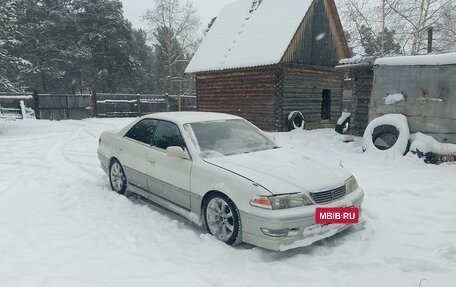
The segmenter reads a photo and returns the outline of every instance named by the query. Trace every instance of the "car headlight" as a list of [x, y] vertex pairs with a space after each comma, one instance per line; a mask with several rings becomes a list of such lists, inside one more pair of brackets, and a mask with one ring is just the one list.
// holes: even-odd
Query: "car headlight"
[[262, 208], [275, 210], [282, 209], [299, 207], [304, 206], [311, 205], [313, 204], [308, 197], [300, 193], [295, 194], [280, 195], [268, 196], [256, 196], [250, 200], [250, 204], [253, 206]]
[[354, 176], [352, 176], [345, 181], [346, 192], [347, 194], [352, 192], [358, 188], [358, 184]]

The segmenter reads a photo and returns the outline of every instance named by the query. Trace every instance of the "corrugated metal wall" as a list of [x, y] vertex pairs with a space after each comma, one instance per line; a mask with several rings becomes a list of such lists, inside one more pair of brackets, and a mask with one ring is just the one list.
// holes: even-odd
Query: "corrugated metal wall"
[[[374, 86], [369, 107], [369, 120], [388, 113], [400, 113], [406, 115], [408, 120], [411, 132], [422, 132], [433, 136], [438, 140], [442, 142], [447, 142], [456, 143], [456, 65], [419, 66], [375, 66]], [[389, 105], [385, 104], [385, 100], [388, 95], [402, 93], [406, 99], [395, 104]]]

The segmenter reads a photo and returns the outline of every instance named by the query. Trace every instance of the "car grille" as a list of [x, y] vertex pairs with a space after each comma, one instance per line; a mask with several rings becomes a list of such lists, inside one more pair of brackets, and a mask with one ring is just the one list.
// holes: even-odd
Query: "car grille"
[[346, 188], [344, 184], [343, 186], [333, 189], [325, 191], [320, 192], [310, 193], [311, 196], [314, 201], [319, 204], [323, 204], [328, 203], [343, 197], [346, 193]]

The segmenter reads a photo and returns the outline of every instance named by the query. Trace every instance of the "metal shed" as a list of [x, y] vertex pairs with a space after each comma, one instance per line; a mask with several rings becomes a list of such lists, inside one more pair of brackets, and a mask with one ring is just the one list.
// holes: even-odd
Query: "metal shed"
[[369, 106], [369, 121], [384, 114], [395, 113], [404, 114], [407, 118], [411, 133], [421, 132], [432, 136], [440, 142], [456, 143], [456, 52], [447, 54], [382, 58], [375, 61], [374, 70], [374, 80], [372, 94]]

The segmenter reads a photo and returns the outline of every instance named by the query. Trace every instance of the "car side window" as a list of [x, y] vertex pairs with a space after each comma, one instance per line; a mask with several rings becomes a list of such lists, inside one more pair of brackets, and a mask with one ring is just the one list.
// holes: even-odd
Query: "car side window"
[[177, 125], [166, 121], [160, 121], [156, 130], [154, 134], [153, 141], [152, 145], [161, 149], [165, 149], [171, 146], [179, 146], [185, 149], [185, 145], [182, 137]]
[[158, 121], [157, 120], [149, 119], [145, 119], [139, 122], [130, 129], [125, 136], [127, 137], [138, 141], [149, 145], [151, 144], [153, 135], [158, 125]]

